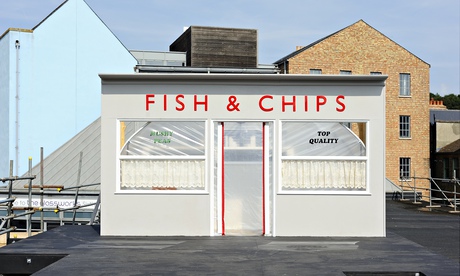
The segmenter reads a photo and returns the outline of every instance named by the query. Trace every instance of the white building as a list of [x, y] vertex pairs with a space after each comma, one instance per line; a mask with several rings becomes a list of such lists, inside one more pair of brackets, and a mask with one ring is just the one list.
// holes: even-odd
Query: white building
[[0, 177], [9, 176], [9, 159], [14, 161], [14, 175], [20, 175], [28, 170], [28, 157], [33, 157], [33, 164], [39, 163], [40, 147], [44, 147], [45, 155], [54, 151], [99, 117], [101, 109], [100, 91], [101, 87], [99, 73], [131, 73], [137, 61], [110, 30], [83, 0], [67, 0], [36, 26], [30, 30], [9, 28], [0, 37]]
[[[101, 236], [161, 236], [178, 235], [197, 236], [242, 235], [295, 236], [385, 236], [385, 76], [358, 76], [250, 74], [102, 74], [101, 153], [101, 191], [102, 211]], [[364, 138], [358, 137], [348, 128], [352, 124], [361, 124], [366, 131]], [[129, 223], [120, 222], [127, 217]]]

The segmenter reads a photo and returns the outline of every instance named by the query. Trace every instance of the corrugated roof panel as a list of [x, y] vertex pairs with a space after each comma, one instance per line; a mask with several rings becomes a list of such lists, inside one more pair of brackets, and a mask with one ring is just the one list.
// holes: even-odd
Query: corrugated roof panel
[[[78, 171], [80, 159], [80, 152], [82, 152], [82, 163], [80, 179], [80, 185], [98, 183], [100, 183], [100, 160], [101, 156], [100, 149], [101, 144], [100, 137], [100, 130], [101, 124], [99, 118], [55, 151], [47, 156], [43, 161], [44, 181], [44, 185], [62, 185], [66, 188], [77, 186], [78, 176]], [[37, 186], [40, 182], [40, 163], [32, 168], [32, 175], [36, 175], [36, 179], [32, 182]], [[16, 181], [13, 186], [14, 190], [24, 189], [24, 185], [28, 184], [28, 181]], [[99, 190], [100, 186], [82, 188], [85, 190]]]

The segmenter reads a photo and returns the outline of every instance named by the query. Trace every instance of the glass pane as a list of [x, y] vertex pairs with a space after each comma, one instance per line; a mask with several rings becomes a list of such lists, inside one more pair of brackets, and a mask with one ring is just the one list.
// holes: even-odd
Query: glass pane
[[400, 158], [400, 179], [405, 180], [407, 180], [410, 176], [410, 158]]
[[282, 155], [285, 156], [365, 156], [366, 152], [365, 146], [358, 136], [342, 123], [316, 122], [284, 122], [282, 126]]
[[176, 155], [193, 156], [205, 154], [205, 122], [196, 122], [184, 121], [182, 122], [163, 121], [159, 122], [122, 122], [121, 133], [122, 141], [128, 134], [132, 135], [124, 145], [121, 151], [121, 155], [152, 156], [161, 156]]
[[403, 73], [401, 74], [400, 75], [400, 95], [403, 96], [410, 96], [410, 74], [407, 74]]

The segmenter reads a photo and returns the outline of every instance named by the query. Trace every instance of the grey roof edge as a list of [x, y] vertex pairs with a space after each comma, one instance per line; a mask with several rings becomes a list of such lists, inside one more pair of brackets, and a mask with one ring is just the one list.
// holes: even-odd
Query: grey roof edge
[[64, 5], [69, 1], [67, 0], [66, 0], [63, 2], [50, 13], [36, 25], [31, 29], [34, 30], [37, 28], [51, 16]]
[[335, 32], [316, 41], [298, 50], [297, 50], [274, 62], [274, 64], [280, 64], [295, 56], [308, 49], [334, 35], [356, 24], [361, 21], [371, 28], [378, 32], [380, 34], [394, 43], [424, 63], [431, 67], [431, 65], [399, 44], [366, 22], [364, 20], [360, 19], [354, 23]]
[[126, 83], [135, 82], [181, 82], [226, 81], [254, 82], [259, 81], [272, 82], [275, 84], [285, 85], [289, 83], [323, 83], [327, 82], [326, 85], [351, 84], [356, 85], [356, 82], [360, 82], [367, 85], [371, 84], [382, 85], [387, 78], [387, 75], [320, 75], [298, 74], [214, 74], [192, 73], [178, 73], [174, 74], [170, 73], [139, 73], [137, 74], [99, 74], [103, 84], [122, 82]]
[[205, 67], [199, 67], [177, 66], [164, 66], [142, 65], [135, 65], [135, 70], [140, 73], [172, 73], [170, 72], [177, 73], [226, 73], [255, 74], [275, 74], [279, 73], [279, 69], [273, 64], [273, 68], [235, 68]]

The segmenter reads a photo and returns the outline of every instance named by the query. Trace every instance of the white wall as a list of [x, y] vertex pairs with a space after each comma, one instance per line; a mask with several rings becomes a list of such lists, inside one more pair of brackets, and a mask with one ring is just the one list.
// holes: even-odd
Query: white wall
[[436, 122], [436, 151], [440, 150], [440, 149], [449, 144], [459, 139], [460, 135], [460, 122], [438, 122], [440, 121]]
[[[270, 217], [273, 221], [271, 233], [278, 236], [385, 236], [385, 196], [384, 192], [385, 146], [385, 107], [384, 76], [241, 75], [185, 74], [135, 74], [131, 75], [102, 75], [102, 129], [101, 192], [103, 201], [101, 235], [213, 235], [209, 222], [215, 220], [212, 193], [215, 184], [208, 180], [208, 189], [200, 194], [161, 194], [150, 191], [136, 193], [117, 190], [119, 180], [117, 160], [118, 144], [117, 120], [193, 119], [210, 120], [275, 120], [287, 119], [349, 121], [367, 121], [369, 132], [367, 145], [368, 159], [368, 187], [366, 191], [306, 193], [283, 191], [279, 188], [279, 149], [275, 142], [273, 205]], [[308, 112], [298, 107], [297, 112], [287, 111], [283, 112], [279, 104], [282, 96], [323, 95], [328, 98], [328, 103], [318, 112], [314, 109], [315, 101], [310, 102]], [[170, 102], [166, 111], [162, 102], [162, 94], [171, 95], [184, 94], [185, 111], [176, 112], [174, 102]], [[201, 107], [194, 111], [192, 101], [194, 93], [201, 98], [209, 94], [209, 103], [207, 112]], [[258, 99], [267, 94], [274, 95], [274, 99], [266, 104], [273, 104], [274, 110], [270, 112], [260, 111]], [[334, 99], [338, 95], [345, 95], [346, 111], [337, 112]], [[240, 111], [231, 111], [226, 108], [229, 103], [229, 95], [237, 95]], [[146, 94], [156, 93], [155, 103], [146, 111]], [[214, 169], [210, 167], [208, 179], [214, 180]], [[120, 223], [129, 214], [130, 225]], [[208, 166], [214, 165], [207, 157]], [[299, 106], [303, 106], [303, 101], [299, 101]], [[130, 206], [136, 206], [132, 212]], [[192, 224], [185, 228], [186, 223]]]
[[[0, 87], [0, 97], [2, 97], [0, 123], [2, 126], [2, 135], [6, 134], [5, 139], [1, 139], [0, 145], [0, 174], [3, 178], [9, 175], [9, 160], [15, 160], [13, 174], [16, 174], [17, 164], [15, 159], [16, 153], [16, 141], [18, 141], [19, 149], [19, 154], [21, 154], [21, 144], [23, 140], [22, 134], [28, 130], [21, 131], [23, 127], [23, 122], [30, 119], [30, 114], [27, 106], [23, 106], [24, 100], [29, 96], [33, 86], [32, 79], [34, 74], [33, 63], [33, 36], [31, 32], [10, 30], [0, 41], [1, 44], [0, 49], [1, 59], [6, 61], [0, 65], [2, 72]], [[27, 169], [28, 155], [24, 156], [24, 168]], [[16, 135], [16, 129], [18, 126], [20, 130], [18, 138]], [[16, 50], [16, 41], [19, 41], [20, 47]], [[16, 103], [19, 98], [19, 110], [16, 109]], [[18, 123], [15, 122], [19, 119]]]
[[[20, 67], [24, 68], [20, 78], [21, 89], [20, 112], [20, 175], [27, 170], [29, 156], [33, 157], [33, 165], [39, 162], [40, 147], [44, 147], [45, 156], [55, 150], [100, 116], [100, 84], [99, 73], [131, 73], [136, 63], [135, 59], [83, 0], [69, 0], [33, 30], [28, 41], [21, 41], [21, 52], [28, 52], [29, 56], [24, 55], [20, 62]], [[10, 139], [9, 148], [9, 159], [14, 158], [14, 140]], [[10, 138], [14, 124], [14, 118], [9, 117]], [[15, 62], [11, 62], [10, 67], [10, 75], [15, 69]], [[15, 58], [14, 53], [10, 50], [10, 61]], [[22, 33], [13, 32], [15, 36], [22, 36]], [[15, 114], [15, 109], [10, 109], [10, 114]], [[13, 100], [10, 95], [10, 107]], [[16, 78], [9, 78], [14, 82]]]
[[9, 32], [5, 36], [0, 39], [0, 60], [3, 62], [0, 62], [0, 177], [4, 177], [8, 176], [9, 170], [8, 171], [9, 162], [8, 164], [9, 150], [8, 151], [9, 143], [9, 84], [10, 73], [9, 68], [10, 64], [9, 57]]

